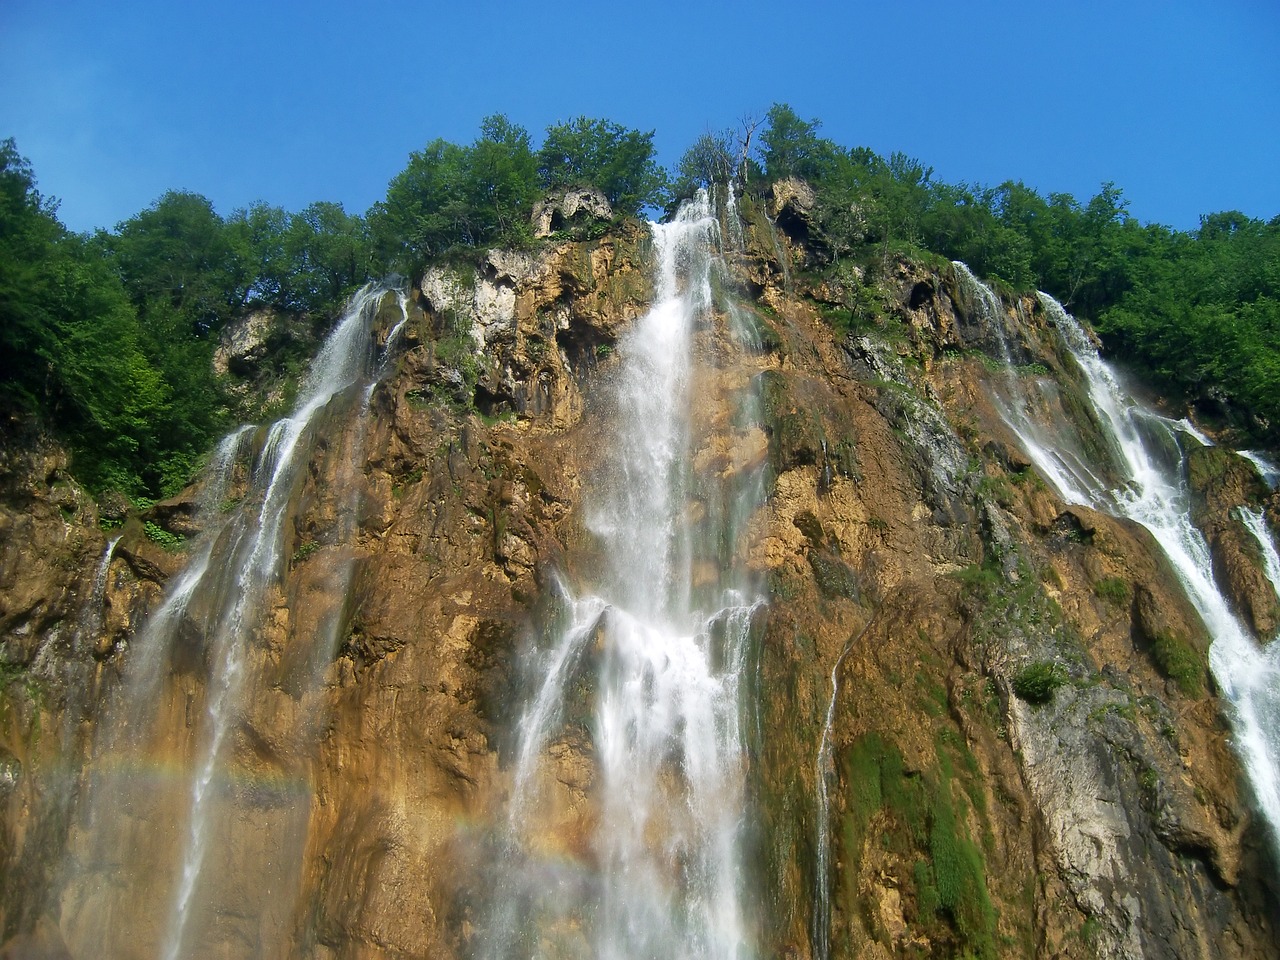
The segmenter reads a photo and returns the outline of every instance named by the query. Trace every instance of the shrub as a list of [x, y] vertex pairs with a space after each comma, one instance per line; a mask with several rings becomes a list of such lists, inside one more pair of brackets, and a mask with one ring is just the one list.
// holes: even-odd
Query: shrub
[[182, 549], [185, 544], [185, 539], [182, 535], [171, 532], [153, 521], [145, 521], [144, 526], [144, 532], [148, 538], [167, 550], [175, 550]]
[[1056, 664], [1049, 661], [1041, 661], [1026, 666], [1013, 678], [1012, 685], [1013, 691], [1018, 698], [1033, 705], [1042, 705], [1051, 701], [1055, 690], [1066, 682], [1065, 672]]

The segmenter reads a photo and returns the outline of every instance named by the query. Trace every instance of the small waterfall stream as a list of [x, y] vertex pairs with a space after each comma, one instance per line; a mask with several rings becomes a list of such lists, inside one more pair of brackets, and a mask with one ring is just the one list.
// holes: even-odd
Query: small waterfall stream
[[[600, 563], [575, 583], [559, 580], [561, 617], [531, 658], [532, 694], [520, 720], [504, 849], [506, 863], [485, 940], [489, 957], [544, 956], [743, 958], [751, 954], [753, 919], [744, 912], [745, 745], [750, 727], [744, 697], [753, 615], [761, 600], [738, 560], [737, 543], [760, 496], [759, 471], [743, 470], [727, 485], [694, 472], [699, 370], [694, 360], [697, 332], [713, 322], [712, 272], [718, 268], [719, 227], [705, 193], [667, 225], [651, 225], [657, 274], [655, 303], [618, 345], [616, 374], [607, 404], [613, 425], [613, 445], [597, 472], [586, 523], [598, 546]], [[559, 763], [589, 766], [589, 785], [583, 789], [593, 813], [568, 828], [556, 777], [568, 779]]]
[[[1056, 405], [1053, 389], [1044, 379], [1005, 387], [997, 403], [1008, 425], [1019, 438], [1028, 456], [1063, 499], [1137, 521], [1151, 532], [1170, 561], [1212, 639], [1208, 665], [1230, 707], [1235, 746], [1274, 839], [1280, 840], [1280, 645], [1259, 646], [1240, 623], [1213, 578], [1211, 554], [1204, 537], [1192, 522], [1185, 461], [1186, 445], [1208, 442], [1189, 423], [1162, 417], [1133, 399], [1101, 357], [1078, 322], [1047, 294], [1040, 294], [1041, 303], [1083, 376], [1090, 405], [1107, 445], [1110, 464], [1099, 463], [1067, 429], [1049, 436], [1043, 423], [1069, 423], [1071, 418], [1037, 415], [1034, 410], [1052, 411]], [[1115, 482], [1101, 479], [1115, 473]]]
[[1271, 535], [1263, 511], [1240, 507], [1239, 512], [1240, 519], [1256, 540], [1262, 555], [1265, 572], [1277, 596], [1277, 601], [1280, 602], [1280, 554]]
[[[200, 511], [205, 530], [185, 568], [173, 581], [130, 649], [111, 724], [106, 724], [80, 818], [89, 853], [74, 865], [64, 910], [72, 915], [72, 940], [92, 938], [92, 926], [112, 914], [121, 895], [155, 903], [136, 930], [128, 932], [130, 957], [150, 939], [154, 953], [169, 959], [218, 954], [220, 936], [208, 935], [223, 908], [210, 901], [229, 895], [261, 911], [259, 952], [287, 920], [292, 904], [284, 890], [239, 890], [248, 879], [234, 874], [245, 865], [226, 860], [225, 830], [248, 825], [265, 796], [270, 804], [253, 830], [271, 829], [306, 817], [306, 802], [278, 803], [260, 788], [236, 789], [231, 781], [241, 760], [231, 757], [232, 740], [243, 739], [264, 688], [260, 635], [278, 593], [286, 559], [287, 527], [306, 467], [342, 398], [349, 397], [355, 437], [338, 451], [354, 462], [350, 470], [339, 465], [339, 499], [357, 497], [364, 422], [372, 392], [407, 315], [405, 296], [398, 294], [402, 316], [375, 361], [371, 323], [390, 287], [370, 284], [355, 294], [312, 365], [293, 412], [261, 432], [248, 425], [230, 434], [218, 447], [205, 474]], [[156, 756], [170, 752], [174, 711], [184, 709], [188, 729], [185, 802], [165, 777], [163, 789], [147, 789]], [[299, 658], [315, 668], [294, 679], [299, 737], [305, 737], [306, 717], [334, 638], [322, 632], [305, 640], [315, 646]], [[263, 437], [243, 498], [228, 511], [225, 499], [235, 467], [251, 450], [255, 432]], [[335, 630], [352, 565], [340, 555], [332, 561], [326, 592], [336, 606], [330, 631]], [[354, 529], [354, 502], [340, 508], [335, 550], [341, 554]], [[185, 707], [171, 705], [183, 686], [182, 674], [194, 670], [208, 674], [186, 697]], [[275, 835], [256, 856], [287, 860], [290, 840]], [[269, 862], [263, 874], [287, 889], [293, 865]], [[108, 938], [106, 952], [122, 956], [121, 940]], [[178, 852], [177, 870], [162, 860]], [[210, 855], [218, 847], [216, 867]]]

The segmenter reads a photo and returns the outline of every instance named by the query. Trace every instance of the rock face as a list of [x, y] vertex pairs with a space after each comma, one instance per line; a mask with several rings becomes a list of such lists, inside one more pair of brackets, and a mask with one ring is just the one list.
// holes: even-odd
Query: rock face
[[[697, 475], [720, 480], [762, 468], [765, 490], [742, 538], [743, 561], [770, 598], [757, 619], [747, 714], [757, 734], [746, 757], [749, 934], [762, 957], [1251, 958], [1280, 951], [1270, 844], [1251, 808], [1217, 695], [1200, 660], [1200, 685], [1175, 683], [1153, 649], [1172, 636], [1202, 657], [1209, 638], [1149, 534], [1134, 525], [1060, 500], [1031, 467], [993, 400], [997, 331], [1019, 366], [1078, 391], [1046, 314], [1033, 299], [1004, 304], [1000, 332], [974, 310], [954, 272], [893, 262], [873, 289], [861, 271], [793, 279], [788, 256], [806, 242], [803, 191], [781, 189], [793, 233], [774, 236], [752, 209], [744, 249], [725, 252], [727, 289], [694, 341], [705, 370], [694, 442]], [[258, 685], [228, 727], [226, 776], [213, 782], [227, 840], [208, 852], [197, 957], [387, 958], [484, 956], [483, 912], [503, 857], [492, 838], [512, 789], [514, 727], [529, 693], [526, 666], [553, 607], [557, 580], [601, 563], [583, 495], [612, 437], [604, 388], [618, 372], [617, 341], [654, 298], [644, 227], [627, 223], [598, 240], [555, 243], [532, 255], [492, 250], [476, 271], [428, 270], [413, 292], [394, 363], [371, 393], [363, 419], [331, 408], [289, 501], [282, 568], [246, 645], [246, 669]], [[193, 781], [216, 656], [185, 626], [147, 704], [154, 717], [138, 767], [122, 773], [105, 762], [114, 698], [132, 682], [148, 623], [223, 522], [199, 511], [200, 490], [143, 514], [96, 504], [72, 483], [56, 450], [16, 451], [0, 462], [0, 628], [5, 686], [0, 714], [0, 904], [7, 955], [155, 957], [170, 934]], [[1262, 498], [1226, 452], [1205, 451], [1192, 477], [1200, 523], [1215, 548], [1228, 594], [1260, 634], [1275, 629], [1275, 599], [1230, 509]], [[590, 858], [595, 762], [589, 730], [578, 728], [549, 747], [548, 865]], [[117, 831], [95, 831], [94, 799], [107, 781], [118, 791]], [[249, 495], [251, 456], [226, 478], [229, 509]], [[547, 950], [586, 948], [579, 929], [547, 930]], [[1045, 703], [1024, 696], [1036, 667], [1053, 677]], [[759, 402], [750, 417], [721, 400], [750, 387]], [[399, 314], [389, 302], [372, 326], [381, 345]], [[831, 842], [829, 876], [816, 876], [818, 836]], [[827, 891], [829, 929], [814, 929], [821, 892]], [[690, 524], [710, 501], [691, 496]], [[188, 538], [162, 547], [156, 529]], [[747, 328], [746, 350], [724, 331]]]
[[586, 187], [566, 190], [546, 198], [535, 205], [532, 219], [535, 237], [544, 238], [573, 225], [593, 221], [610, 221], [613, 216], [611, 205], [603, 193], [593, 188]]

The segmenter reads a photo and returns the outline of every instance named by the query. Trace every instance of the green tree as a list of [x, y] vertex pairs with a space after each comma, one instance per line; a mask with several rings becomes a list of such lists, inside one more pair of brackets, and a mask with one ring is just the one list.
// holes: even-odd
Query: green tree
[[280, 302], [289, 308], [319, 311], [336, 309], [351, 291], [370, 277], [371, 243], [368, 226], [361, 216], [346, 213], [340, 203], [317, 202], [289, 218], [288, 228], [283, 240], [283, 250], [289, 271], [282, 285]]
[[508, 242], [517, 243], [531, 239], [530, 218], [533, 204], [539, 193], [538, 166], [528, 131], [498, 113], [484, 119], [481, 124], [481, 135], [466, 152], [464, 165], [466, 194], [470, 202], [471, 238], [476, 243]]
[[20, 155], [12, 138], [0, 142], [0, 402], [10, 411], [31, 411], [37, 409], [46, 390], [49, 338], [44, 270], [56, 242], [65, 233], [55, 217], [56, 204], [39, 194], [30, 163]]
[[672, 200], [682, 200], [692, 196], [698, 188], [709, 188], [713, 185], [727, 183], [733, 178], [738, 160], [734, 152], [734, 143], [728, 131], [702, 133], [685, 152], [677, 163], [675, 180], [671, 185]]
[[[9, 413], [33, 417], [71, 443], [74, 470], [95, 489], [113, 485], [129, 492], [160, 492], [165, 477], [174, 474], [173, 446], [165, 446], [173, 417], [173, 390], [145, 347], [148, 339], [106, 245], [67, 232], [55, 217], [56, 204], [39, 195], [31, 168], [10, 140], [0, 144], [0, 353], [4, 380], [0, 400]], [[194, 458], [208, 438], [200, 436], [187, 445], [181, 455]], [[199, 400], [208, 407], [207, 391]]]
[[283, 208], [257, 203], [236, 211], [224, 223], [236, 270], [237, 288], [244, 290], [248, 301], [283, 306], [288, 280], [293, 268], [286, 250], [286, 237], [291, 217]]
[[389, 182], [386, 198], [371, 209], [368, 217], [372, 246], [382, 261], [409, 271], [418, 271], [427, 261], [464, 250], [495, 243], [520, 244], [529, 241], [531, 209], [540, 189], [536, 161], [527, 131], [498, 114], [482, 121], [480, 138], [465, 148], [437, 138], [422, 151], [411, 154], [408, 165]]
[[801, 119], [789, 105], [775, 103], [766, 114], [767, 126], [760, 135], [761, 153], [766, 176], [771, 181], [793, 176], [812, 181], [820, 181], [831, 172], [839, 150], [829, 141], [816, 135], [821, 123], [816, 119], [806, 121]]
[[411, 154], [406, 168], [396, 175], [389, 184], [385, 199], [374, 206], [368, 215], [376, 251], [386, 262], [419, 269], [426, 260], [440, 255], [452, 247], [471, 240], [466, 224], [464, 186], [467, 151], [463, 147], [436, 138], [422, 150]]
[[658, 205], [664, 197], [666, 178], [662, 169], [656, 162], [652, 131], [645, 133], [627, 128], [608, 120], [580, 117], [572, 121], [548, 126], [543, 144], [537, 155], [539, 177], [544, 189], [554, 189], [575, 186], [593, 186], [603, 193], [617, 212], [636, 216], [643, 207]]

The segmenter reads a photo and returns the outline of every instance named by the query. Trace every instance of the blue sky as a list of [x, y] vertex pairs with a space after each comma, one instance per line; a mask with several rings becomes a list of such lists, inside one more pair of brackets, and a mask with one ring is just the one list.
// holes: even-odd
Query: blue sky
[[1138, 219], [1193, 229], [1199, 214], [1234, 208], [1267, 220], [1280, 213], [1280, 9], [1275, 0], [1035, 3], [1024, 0], [809, 3], [639, 3], [389, 2], [88, 2], [84, 0], [0, 1], [0, 137], [12, 136], [33, 164], [43, 192], [61, 198], [60, 217], [75, 230], [114, 226], [172, 188], [203, 192], [224, 215], [257, 199], [296, 210], [315, 200], [336, 200], [358, 213], [380, 198], [411, 152], [435, 137], [470, 143], [483, 116], [501, 111], [539, 137], [547, 124], [584, 114], [655, 132], [662, 162], [673, 163], [696, 136], [785, 101], [839, 143], [916, 156], [945, 180], [991, 185], [1017, 178], [1042, 192], [1069, 192], [1086, 201], [1105, 180], [1119, 184]]

